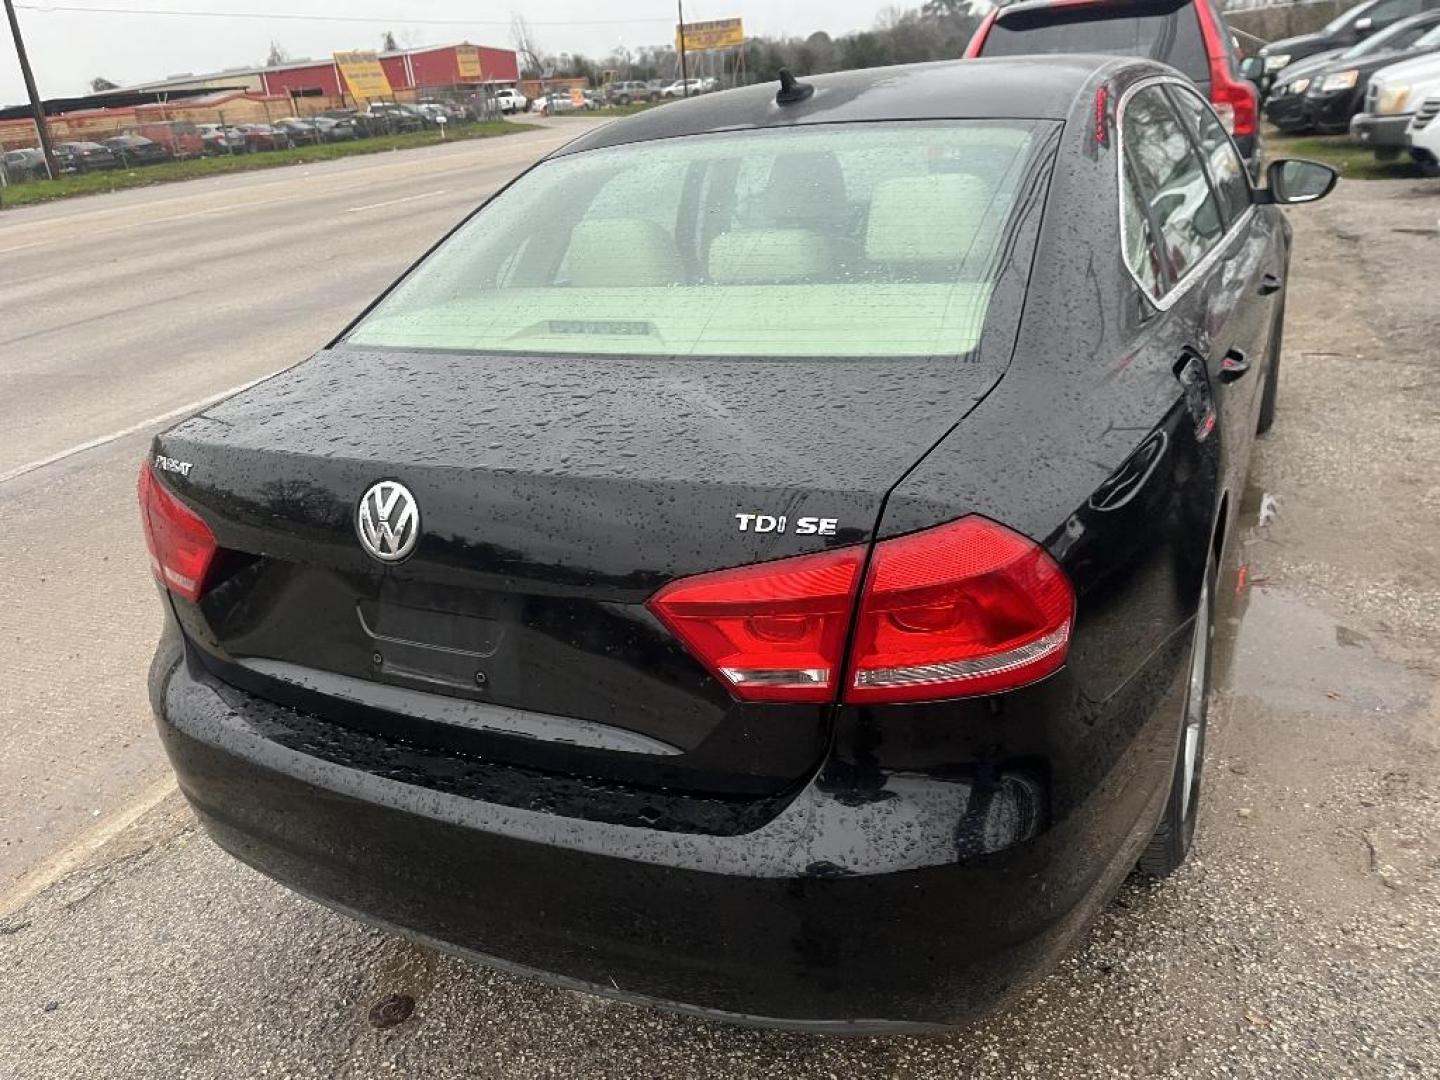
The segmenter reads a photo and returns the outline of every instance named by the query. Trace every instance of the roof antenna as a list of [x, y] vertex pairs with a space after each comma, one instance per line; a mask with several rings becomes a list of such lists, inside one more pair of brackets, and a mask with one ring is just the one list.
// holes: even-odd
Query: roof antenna
[[811, 84], [798, 81], [788, 69], [782, 68], [778, 71], [781, 86], [775, 97], [776, 103], [780, 105], [786, 105], [798, 103], [807, 99], [814, 94], [814, 88]]

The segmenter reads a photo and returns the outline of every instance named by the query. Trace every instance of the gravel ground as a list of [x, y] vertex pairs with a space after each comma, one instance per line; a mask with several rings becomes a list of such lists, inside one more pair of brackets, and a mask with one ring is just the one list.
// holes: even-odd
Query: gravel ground
[[[750, 1031], [577, 996], [479, 969], [360, 926], [288, 893], [218, 852], [174, 797], [111, 842], [92, 862], [0, 921], [0, 1077], [418, 1076], [565, 1077], [1440, 1076], [1440, 590], [1440, 379], [1440, 293], [1415, 270], [1440, 267], [1440, 182], [1389, 181], [1346, 184], [1326, 203], [1299, 211], [1278, 427], [1260, 443], [1227, 583], [1200, 840], [1190, 864], [1163, 885], [1129, 883], [1072, 956], [1012, 1008], [977, 1027], [942, 1037], [831, 1039]], [[414, 999], [414, 1012], [390, 1028], [372, 1024], [372, 1008], [394, 994]]]

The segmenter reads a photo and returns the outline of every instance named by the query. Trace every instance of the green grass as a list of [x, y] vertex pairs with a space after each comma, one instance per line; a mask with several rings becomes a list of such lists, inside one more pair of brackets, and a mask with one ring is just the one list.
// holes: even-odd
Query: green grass
[[1270, 130], [1265, 136], [1265, 149], [1268, 158], [1294, 157], [1314, 159], [1330, 165], [1347, 179], [1401, 179], [1419, 176], [1420, 170], [1406, 153], [1393, 162], [1380, 162], [1371, 150], [1351, 141], [1348, 136], [1286, 136]]
[[[0, 191], [0, 206], [11, 207], [71, 197], [188, 180], [206, 176], [317, 162], [338, 158], [435, 145], [442, 141], [437, 132], [428, 131], [382, 136], [282, 150], [230, 156], [226, 155], [84, 174], [14, 185]], [[535, 129], [535, 125], [500, 120], [475, 123], [458, 123], [447, 126], [445, 142], [504, 136]]]

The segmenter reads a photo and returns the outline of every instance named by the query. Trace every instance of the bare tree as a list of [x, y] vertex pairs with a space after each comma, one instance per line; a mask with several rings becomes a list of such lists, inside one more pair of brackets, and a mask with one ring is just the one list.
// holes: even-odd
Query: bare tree
[[265, 63], [265, 67], [274, 67], [282, 65], [290, 60], [290, 54], [281, 46], [273, 40], [270, 42], [269, 51]]
[[394, 52], [399, 51], [399, 47], [394, 31], [388, 30], [383, 33], [382, 44], [382, 51], [389, 52]]

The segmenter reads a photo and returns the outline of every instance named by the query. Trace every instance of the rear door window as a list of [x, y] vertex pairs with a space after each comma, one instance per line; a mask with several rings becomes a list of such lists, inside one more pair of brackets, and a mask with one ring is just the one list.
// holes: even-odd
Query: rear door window
[[1163, 256], [1171, 279], [1178, 282], [1220, 242], [1226, 227], [1201, 158], [1159, 83], [1137, 91], [1124, 105], [1121, 121], [1122, 147], [1143, 199], [1149, 208], [1149, 219], [1158, 225]]
[[1166, 5], [1145, 5], [1143, 9], [1106, 5], [1055, 6], [1003, 14], [992, 26], [982, 45], [981, 56], [1098, 53], [1148, 58], [1169, 64], [1197, 82], [1209, 83], [1210, 67], [1199, 20], [1192, 0]]
[[1249, 179], [1243, 160], [1209, 105], [1195, 93], [1176, 84], [1169, 88], [1170, 95], [1206, 160], [1215, 191], [1219, 198], [1227, 222], [1233, 222], [1251, 205], [1252, 197]]

